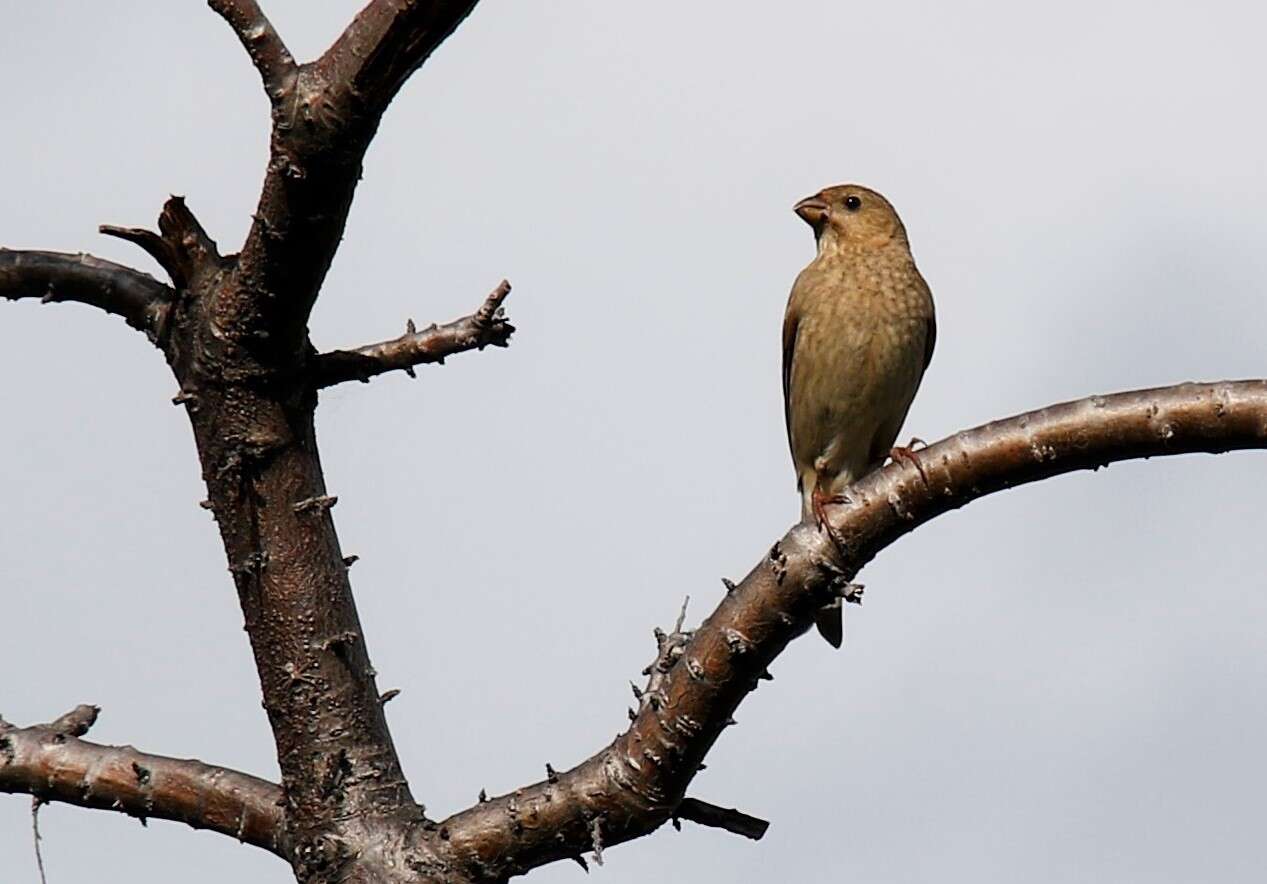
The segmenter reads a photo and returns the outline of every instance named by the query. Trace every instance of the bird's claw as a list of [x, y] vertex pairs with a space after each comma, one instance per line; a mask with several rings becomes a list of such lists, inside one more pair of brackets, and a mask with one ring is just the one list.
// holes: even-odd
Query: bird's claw
[[913, 437], [907, 446], [895, 446], [890, 451], [889, 455], [893, 463], [907, 462], [916, 468], [923, 482], [927, 486], [929, 482], [928, 477], [919, 459], [916, 455], [916, 445], [926, 448], [927, 443], [917, 437]]
[[827, 517], [825, 510], [826, 505], [836, 505], [849, 503], [849, 499], [841, 495], [830, 495], [816, 489], [812, 495], [812, 508], [818, 529], [827, 534], [843, 558], [845, 554], [845, 541], [835, 529]]

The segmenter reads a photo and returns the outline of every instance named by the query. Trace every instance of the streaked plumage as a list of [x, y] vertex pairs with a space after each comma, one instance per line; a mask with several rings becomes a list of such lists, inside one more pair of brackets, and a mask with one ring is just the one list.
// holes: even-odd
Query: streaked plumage
[[[862, 475], [881, 465], [893, 446], [932, 354], [936, 331], [931, 292], [914, 263], [903, 224], [889, 202], [881, 195], [857, 184], [830, 187], [796, 205], [796, 213], [814, 228], [818, 250], [815, 259], [799, 273], [791, 292], [783, 326], [783, 379], [787, 430], [802, 503], [802, 519], [821, 518], [821, 506]], [[821, 620], [819, 629], [835, 645], [840, 641]]]

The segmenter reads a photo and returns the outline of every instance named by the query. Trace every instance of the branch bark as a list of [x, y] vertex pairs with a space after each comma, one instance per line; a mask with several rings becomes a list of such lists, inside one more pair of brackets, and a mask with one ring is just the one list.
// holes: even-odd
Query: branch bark
[[369, 116], [380, 116], [404, 83], [473, 10], [478, 0], [371, 0], [319, 61], [329, 80], [337, 86], [339, 101], [362, 103]]
[[433, 325], [419, 332], [412, 320], [408, 321], [405, 334], [394, 339], [349, 350], [335, 350], [316, 357], [312, 363], [313, 384], [319, 389], [350, 380], [368, 382], [371, 377], [394, 370], [402, 370], [414, 377], [414, 366], [431, 363], [443, 363], [446, 357], [458, 353], [487, 346], [507, 347], [514, 328], [505, 318], [502, 305], [510, 290], [510, 284], [503, 279], [475, 313], [443, 325]]
[[1267, 447], [1267, 380], [1190, 384], [1095, 397], [1042, 409], [956, 434], [915, 454], [918, 464], [894, 463], [865, 477], [847, 490], [848, 502], [828, 508], [831, 531], [844, 542], [841, 550], [825, 533], [803, 524], [793, 527], [738, 585], [728, 584], [725, 599], [697, 631], [665, 636], [642, 704], [629, 729], [607, 747], [573, 769], [460, 812], [441, 823], [449, 850], [445, 855], [474, 881], [494, 882], [555, 860], [577, 857], [591, 846], [596, 824], [606, 847], [649, 833], [679, 812], [684, 793], [710, 748], [786, 644], [809, 629], [815, 609], [841, 598], [858, 599], [850, 581], [862, 566], [895, 540], [936, 516], [993, 492], [1069, 472], [1134, 458]]
[[271, 155], [256, 214], [236, 270], [222, 295], [222, 308], [240, 322], [269, 334], [276, 358], [284, 362], [301, 359], [306, 343], [307, 319], [343, 234], [354, 191], [362, 175], [362, 158], [390, 101], [405, 81], [474, 8], [476, 0], [373, 0], [320, 59], [300, 66], [292, 77], [285, 62], [284, 47], [254, 3], [241, 0], [212, 0], [212, 4], [234, 27], [258, 64], [273, 101]]
[[282, 101], [288, 93], [298, 72], [298, 68], [293, 57], [280, 36], [257, 3], [252, 0], [208, 0], [209, 7], [226, 20], [237, 36], [260, 74], [267, 94], [274, 103]]
[[85, 254], [71, 254], [42, 251], [16, 251], [0, 248], [0, 297], [11, 299], [38, 298], [45, 302], [76, 302], [89, 305], [121, 317], [133, 328], [146, 332], [152, 341], [159, 342], [165, 330], [168, 313], [175, 294], [172, 289], [147, 274]]
[[165, 819], [228, 835], [286, 858], [287, 854], [280, 787], [255, 777], [196, 761], [146, 754], [127, 746], [106, 746], [79, 739], [96, 719], [97, 707], [81, 706], [49, 724], [18, 728], [0, 720], [0, 792], [28, 794], [43, 802], [56, 801], [84, 807], [117, 811], [141, 819]]
[[753, 840], [760, 840], [768, 829], [769, 822], [744, 813], [732, 808], [724, 808], [692, 798], [685, 798], [674, 811], [674, 821], [684, 819], [706, 826], [720, 828]]

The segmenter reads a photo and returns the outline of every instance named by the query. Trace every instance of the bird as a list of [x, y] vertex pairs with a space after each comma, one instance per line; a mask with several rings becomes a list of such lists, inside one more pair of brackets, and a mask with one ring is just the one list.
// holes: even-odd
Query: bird
[[[823, 506], [840, 501], [845, 487], [884, 463], [886, 456], [918, 462], [909, 447], [893, 447], [931, 359], [936, 337], [936, 321], [931, 291], [915, 264], [905, 227], [891, 203], [880, 193], [857, 184], [832, 185], [796, 203], [793, 210], [815, 232], [816, 256], [797, 276], [789, 296], [782, 329], [783, 383], [786, 428], [802, 506], [802, 521], [827, 528]], [[840, 599], [814, 616], [819, 633], [836, 648], [844, 641]]]

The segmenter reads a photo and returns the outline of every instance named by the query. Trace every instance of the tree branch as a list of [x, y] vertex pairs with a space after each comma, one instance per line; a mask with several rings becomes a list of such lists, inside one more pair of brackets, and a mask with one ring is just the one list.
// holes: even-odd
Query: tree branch
[[352, 380], [367, 382], [371, 377], [393, 370], [402, 370], [414, 377], [413, 367], [420, 364], [441, 363], [450, 355], [487, 346], [507, 347], [514, 328], [505, 318], [502, 304], [512, 289], [504, 279], [490, 294], [475, 313], [443, 325], [434, 325], [417, 332], [412, 320], [408, 321], [405, 335], [352, 350], [335, 350], [316, 357], [311, 366], [314, 386], [321, 388]]
[[845, 491], [849, 501], [828, 508], [831, 531], [844, 543], [842, 551], [824, 533], [804, 524], [793, 527], [737, 586], [728, 582], [726, 598], [696, 632], [665, 635], [641, 707], [628, 730], [606, 748], [573, 769], [460, 812], [440, 824], [450, 858], [475, 881], [494, 882], [558, 859], [572, 858], [589, 849], [596, 825], [606, 847], [646, 834], [680, 812], [683, 795], [707, 753], [743, 699], [767, 673], [767, 667], [791, 640], [808, 630], [815, 610], [840, 598], [859, 599], [849, 580], [881, 550], [931, 518], [996, 491], [1064, 473], [1134, 458], [1267, 447], [1267, 380], [1192, 384], [1094, 397], [1042, 409], [965, 431], [916, 453], [918, 464], [896, 463], [868, 475]]
[[362, 159], [384, 111], [399, 88], [474, 7], [476, 0], [373, 0], [321, 58], [294, 70], [282, 43], [253, 0], [210, 0], [212, 7], [233, 24], [260, 70], [273, 101], [273, 127], [270, 160], [254, 221], [233, 276], [220, 295], [218, 307], [224, 327], [240, 328], [244, 336], [267, 334], [275, 362], [300, 362], [305, 351], [307, 319], [342, 236], [354, 192], [362, 172]]
[[369, 114], [380, 115], [407, 79], [456, 28], [470, 13], [479, 0], [371, 0], [318, 62], [341, 93], [363, 101]]
[[157, 344], [164, 335], [170, 305], [176, 294], [172, 289], [147, 274], [85, 254], [71, 254], [41, 251], [13, 251], [0, 248], [0, 297], [16, 300], [22, 298], [39, 298], [44, 302], [77, 302], [87, 304], [122, 317], [132, 327], [145, 332]]
[[83, 807], [118, 811], [142, 819], [154, 818], [183, 822], [193, 827], [218, 832], [286, 857], [281, 788], [251, 776], [199, 762], [146, 754], [129, 747], [107, 746], [79, 740], [96, 719], [97, 707], [81, 706], [49, 724], [17, 728], [0, 719], [0, 791], [30, 795], [42, 802], [58, 801]]
[[732, 808], [724, 808], [693, 798], [686, 798], [679, 805], [673, 815], [674, 821], [685, 819], [701, 825], [720, 828], [753, 840], [760, 840], [768, 829], [769, 822], [749, 815]]
[[266, 92], [274, 103], [280, 102], [291, 89], [298, 72], [298, 68], [289, 50], [255, 0], [208, 0], [209, 7], [227, 21], [238, 37], [261, 76]]

